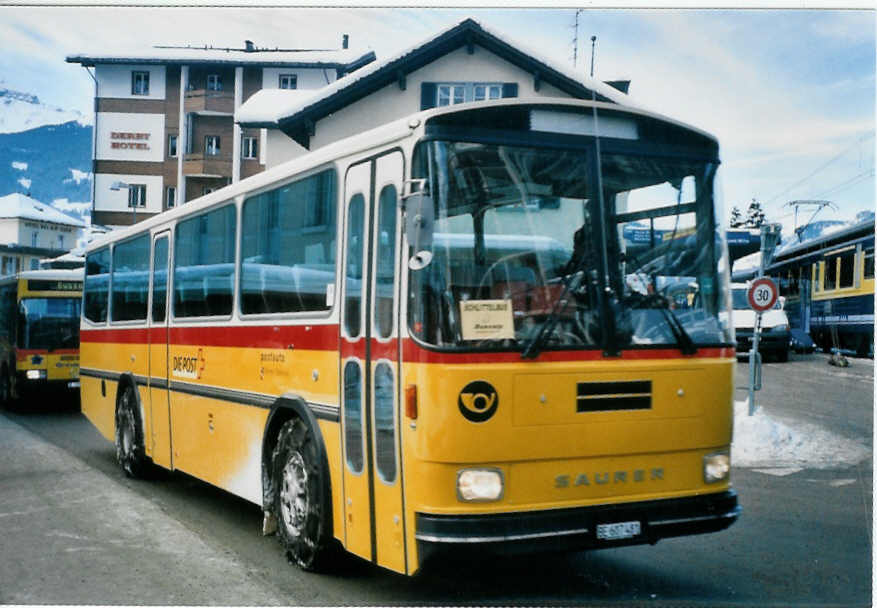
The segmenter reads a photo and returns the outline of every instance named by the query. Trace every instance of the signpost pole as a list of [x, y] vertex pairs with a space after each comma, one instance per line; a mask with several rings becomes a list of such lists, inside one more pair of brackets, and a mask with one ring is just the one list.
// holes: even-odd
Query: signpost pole
[[[755, 391], [761, 389], [761, 358], [759, 350], [759, 345], [761, 329], [762, 313], [772, 307], [779, 295], [777, 286], [769, 279], [764, 279], [764, 270], [772, 259], [774, 251], [779, 241], [781, 232], [781, 224], [763, 224], [760, 229], [761, 239], [761, 256], [757, 278], [750, 287], [748, 297], [751, 306], [757, 312], [753, 331], [752, 345], [749, 355], [749, 408], [748, 415], [753, 416], [755, 409]], [[772, 290], [772, 296], [765, 301], [763, 290], [759, 297], [755, 295], [758, 288]], [[770, 303], [765, 308], [764, 303]]]

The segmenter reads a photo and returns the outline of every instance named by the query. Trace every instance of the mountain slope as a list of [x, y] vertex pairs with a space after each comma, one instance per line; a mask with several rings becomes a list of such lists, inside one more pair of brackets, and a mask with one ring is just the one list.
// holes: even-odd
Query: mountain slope
[[16, 133], [0, 133], [0, 196], [14, 192], [29, 193], [33, 198], [48, 203], [56, 199], [65, 198], [72, 201], [91, 201], [91, 163], [92, 127], [73, 121], [58, 125], [50, 125]]

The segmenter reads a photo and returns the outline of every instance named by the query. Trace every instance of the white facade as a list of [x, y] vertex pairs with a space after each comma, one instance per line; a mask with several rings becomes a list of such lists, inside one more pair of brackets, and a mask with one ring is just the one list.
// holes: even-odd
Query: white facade
[[[418, 111], [421, 107], [421, 84], [427, 83], [467, 84], [472, 83], [516, 83], [518, 87], [517, 97], [554, 97], [569, 98], [571, 95], [543, 82], [537, 90], [531, 73], [476, 45], [472, 54], [464, 47], [442, 56], [423, 67], [406, 75], [404, 91], [396, 83], [390, 84], [318, 121], [313, 135], [310, 139], [310, 151], [352, 135], [387, 123]], [[270, 168], [309, 152], [278, 129], [269, 129], [266, 145], [266, 166]]]
[[[158, 65], [99, 64], [95, 66], [95, 77], [97, 81], [97, 96], [101, 98], [140, 99], [149, 99], [158, 100], [165, 99], [166, 93], [166, 70], [164, 66]], [[132, 93], [132, 72], [147, 72], [149, 76], [149, 82], [148, 95], [136, 95]]]
[[336, 80], [337, 75], [337, 71], [333, 69], [291, 68], [263, 68], [262, 89], [279, 89], [280, 75], [292, 74], [296, 76], [297, 84], [296, 89], [319, 89]]
[[146, 185], [146, 201], [144, 207], [137, 207], [136, 211], [146, 213], [157, 213], [162, 211], [163, 181], [162, 176], [125, 174], [99, 174], [94, 175], [94, 180], [96, 195], [96, 203], [95, 207], [102, 211], [133, 212], [128, 203], [129, 191], [124, 187], [118, 190], [112, 190], [111, 186], [117, 181], [129, 185]]
[[148, 162], [163, 162], [165, 154], [165, 114], [121, 113], [102, 112], [97, 114], [95, 135], [96, 141], [95, 160], [137, 161]]

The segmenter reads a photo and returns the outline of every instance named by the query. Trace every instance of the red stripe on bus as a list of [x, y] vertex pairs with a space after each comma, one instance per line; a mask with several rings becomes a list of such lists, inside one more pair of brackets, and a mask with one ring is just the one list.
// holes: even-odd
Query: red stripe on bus
[[543, 351], [534, 359], [522, 359], [520, 352], [478, 353], [466, 353], [440, 352], [424, 349], [411, 340], [405, 340], [403, 345], [405, 362], [455, 364], [498, 363], [509, 363], [525, 361], [544, 362], [608, 361], [627, 360], [687, 359], [706, 358], [726, 358], [735, 356], [735, 349], [726, 347], [702, 348], [692, 355], [684, 355], [678, 350], [670, 348], [662, 349], [639, 349], [622, 351], [620, 357], [604, 357], [601, 350], [553, 351]]
[[[174, 345], [276, 349], [339, 350], [338, 324], [312, 325], [173, 327], [169, 329], [169, 342]], [[612, 358], [604, 357], [601, 350], [542, 351], [532, 362], [567, 362], [584, 361], [725, 358], [735, 356], [735, 349], [728, 347], [699, 348], [695, 355], [682, 355], [678, 349], [669, 348], [653, 349], [631, 349], [622, 351], [620, 357]], [[441, 352], [425, 349], [411, 339], [403, 339], [404, 360], [412, 362], [455, 364], [486, 363], [509, 363], [522, 361], [520, 352]], [[162, 343], [165, 339], [165, 327], [147, 328], [118, 328], [81, 331], [81, 343], [145, 344], [149, 342]], [[371, 339], [371, 354], [373, 358], [396, 359], [396, 341], [382, 342]], [[344, 351], [362, 357], [364, 353], [364, 342], [347, 343]]]
[[81, 330], [81, 343], [145, 344], [150, 343], [162, 343], [165, 339], [165, 331], [169, 333], [168, 339], [171, 344], [183, 345], [223, 347], [243, 347], [273, 349], [286, 349], [290, 347], [311, 350], [336, 350], [338, 343], [338, 325], [325, 325], [291, 326], [288, 325], [248, 326], [171, 327], [167, 331], [165, 327], [139, 328], [121, 328]]

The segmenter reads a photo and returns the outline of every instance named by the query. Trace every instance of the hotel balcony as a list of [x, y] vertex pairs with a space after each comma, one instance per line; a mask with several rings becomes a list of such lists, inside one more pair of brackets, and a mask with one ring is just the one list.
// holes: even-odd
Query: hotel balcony
[[184, 175], [191, 177], [207, 177], [212, 178], [231, 177], [232, 173], [232, 162], [230, 157], [219, 155], [205, 155], [201, 153], [195, 153], [184, 155], [183, 171]]
[[203, 115], [232, 116], [234, 112], [234, 97], [232, 92], [222, 91], [216, 91], [200, 89], [186, 91], [185, 95], [184, 108], [185, 112]]

